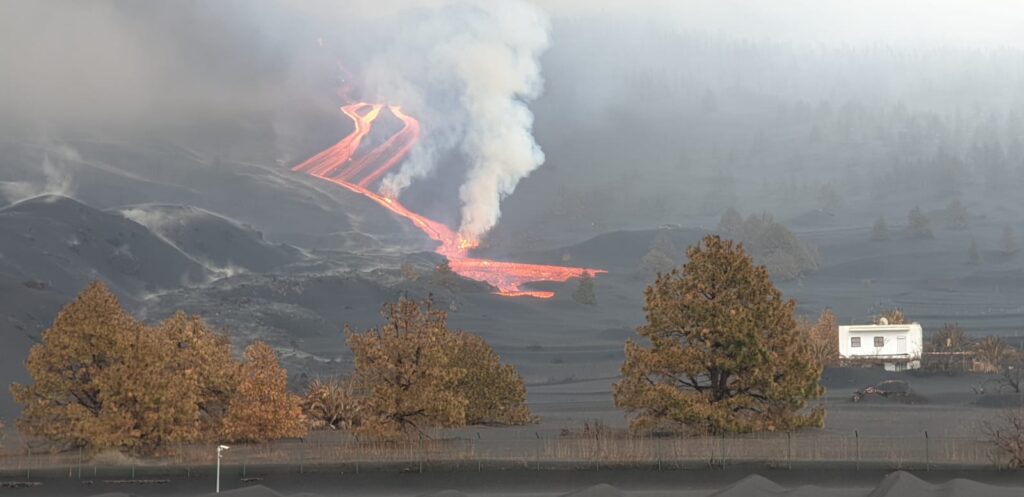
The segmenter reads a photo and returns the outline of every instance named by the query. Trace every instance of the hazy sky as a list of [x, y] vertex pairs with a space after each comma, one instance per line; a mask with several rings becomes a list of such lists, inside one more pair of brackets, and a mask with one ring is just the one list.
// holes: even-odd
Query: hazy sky
[[[705, 31], [743, 37], [812, 43], [923, 45], [943, 44], [982, 47], [1005, 46], [1024, 48], [1024, 1], [1018, 0], [619, 0], [530, 0], [557, 17], [573, 17], [604, 13], [631, 16], [668, 23], [681, 29]], [[386, 0], [331, 2], [320, 0], [298, 0], [308, 9], [321, 11], [330, 10], [346, 15], [376, 16], [415, 6], [431, 6], [453, 3], [449, 0]]]
[[[214, 0], [183, 3], [189, 8], [148, 1], [0, 0], [0, 63], [5, 70], [0, 82], [0, 124], [17, 116], [44, 123], [52, 116], [96, 124], [96, 119], [139, 119], [214, 107], [234, 111], [273, 103], [287, 79], [301, 76], [301, 58], [313, 53], [308, 47], [319, 33], [336, 27], [335, 40], [358, 47], [361, 40], [347, 34], [362, 27], [381, 36], [400, 36], [402, 31], [374, 18], [404, 10], [451, 4], [461, 0]], [[815, 45], [950, 46], [984, 47], [1009, 46], [1024, 50], [1024, 0], [531, 0], [557, 19], [594, 17], [662, 23], [681, 30], [714, 33], [760, 41], [773, 40]], [[306, 24], [311, 20], [321, 26], [311, 30]], [[407, 12], [406, 21], [418, 14]]]
[[816, 43], [871, 44], [949, 44], [963, 46], [1011, 46], [1024, 49], [1024, 2], [1017, 0], [858, 0], [854, 1], [814, 0], [648, 0], [625, 2], [610, 0], [534, 0], [557, 14], [575, 14], [594, 10], [626, 11], [671, 23], [679, 28], [703, 30], [744, 37]]

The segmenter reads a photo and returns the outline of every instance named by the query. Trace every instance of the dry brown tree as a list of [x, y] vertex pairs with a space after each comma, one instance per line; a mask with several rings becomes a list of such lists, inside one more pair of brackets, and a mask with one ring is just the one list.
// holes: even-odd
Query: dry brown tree
[[800, 327], [806, 332], [806, 339], [812, 355], [821, 366], [830, 366], [836, 364], [839, 358], [838, 335], [838, 326], [836, 318], [830, 309], [825, 309], [819, 316], [817, 322]]
[[306, 435], [306, 424], [302, 416], [301, 399], [287, 390], [287, 373], [279, 364], [274, 350], [262, 342], [258, 341], [246, 348], [239, 375], [240, 379], [235, 395], [231, 397], [227, 413], [223, 425], [223, 441], [260, 443], [270, 440], [285, 438], [300, 438]]
[[386, 304], [383, 313], [387, 321], [383, 327], [359, 333], [347, 328], [347, 340], [356, 360], [352, 380], [359, 399], [359, 424], [353, 428], [357, 434], [378, 438], [392, 438], [413, 434], [424, 435], [427, 428], [471, 424], [522, 424], [532, 420], [525, 403], [525, 385], [512, 366], [501, 364], [498, 355], [480, 338], [467, 333], [448, 330], [446, 312], [434, 308], [429, 298], [421, 303], [403, 298], [396, 304]]
[[688, 262], [680, 269], [662, 275], [645, 291], [646, 324], [637, 329], [638, 335], [651, 345], [628, 340], [620, 379], [613, 387], [615, 405], [634, 415], [630, 427], [636, 431], [663, 426], [679, 426], [702, 432], [784, 431], [824, 424], [824, 411], [820, 408], [805, 412], [806, 402], [824, 393], [819, 383], [821, 372], [793, 319], [794, 301], [783, 299], [763, 266], [756, 266], [740, 245], [713, 235], [688, 250]]
[[465, 423], [467, 399], [456, 392], [454, 387], [465, 374], [464, 370], [448, 367], [448, 354], [457, 345], [454, 335], [448, 331], [444, 312], [433, 307], [431, 301], [420, 303], [403, 298], [398, 303], [385, 305], [383, 314], [387, 321], [384, 326], [360, 333], [346, 328], [347, 342], [354, 355], [355, 369], [352, 379], [365, 394], [362, 403], [363, 419], [356, 433], [379, 438], [392, 438], [411, 433], [425, 434], [424, 430], [433, 426], [457, 426]]
[[[242, 367], [232, 358], [228, 338], [211, 330], [200, 318], [179, 313], [150, 328], [132, 318], [103, 284], [96, 281], [61, 311], [25, 361], [32, 383], [11, 385], [12, 396], [24, 407], [16, 425], [24, 434], [49, 440], [56, 448], [82, 447], [94, 450], [114, 449], [142, 455], [156, 453], [171, 443], [232, 439], [265, 440], [293, 435], [288, 422], [258, 422], [242, 429], [243, 418], [258, 420], [259, 416], [245, 410], [262, 401], [266, 410], [282, 409], [280, 415], [299, 419], [301, 413], [275, 402], [287, 397], [284, 388], [286, 377], [268, 346], [247, 351], [247, 363]], [[261, 395], [274, 397], [267, 402]], [[232, 416], [230, 428], [225, 423]]]
[[360, 425], [361, 415], [360, 397], [355, 390], [352, 380], [339, 378], [313, 380], [307, 387], [302, 404], [304, 414], [312, 429], [352, 430]]
[[165, 336], [144, 326], [125, 312], [114, 295], [102, 283], [94, 282], [59, 313], [51, 327], [43, 333], [41, 342], [32, 348], [25, 363], [32, 381], [29, 385], [11, 384], [13, 398], [24, 407], [16, 425], [24, 434], [45, 438], [58, 447], [86, 447], [92, 449], [116, 449], [147, 453], [155, 451], [166, 444], [194, 440], [199, 436], [197, 406], [200, 401], [194, 374], [178, 367], [176, 350]]
[[977, 342], [974, 346], [974, 360], [975, 368], [978, 372], [989, 373], [1000, 373], [1003, 368], [1007, 365], [1012, 355], [1016, 351], [1006, 341], [999, 337], [989, 336]]
[[895, 325], [906, 324], [906, 318], [901, 308], [893, 308], [880, 313], [875, 319], [875, 323], [881, 323], [881, 321], [884, 317], [886, 323]]
[[197, 390], [200, 422], [200, 438], [204, 440], [216, 440], [220, 435], [230, 402], [237, 390], [240, 372], [238, 363], [232, 358], [230, 341], [225, 334], [214, 331], [198, 316], [189, 316], [182, 312], [178, 312], [156, 326], [157, 332], [168, 339], [172, 346], [171, 350], [175, 352], [176, 368], [188, 372]]
[[1019, 409], [1011, 409], [1004, 412], [998, 421], [983, 423], [982, 430], [989, 443], [993, 444], [1003, 460], [996, 460], [997, 464], [1001, 463], [1010, 468], [1024, 468], [1024, 412]]
[[483, 424], [494, 425], [521, 425], [531, 422], [532, 416], [526, 405], [526, 391], [524, 381], [513, 366], [501, 363], [498, 355], [481, 337], [463, 332], [456, 332], [456, 346], [452, 351], [449, 358], [449, 366], [463, 370], [465, 374], [455, 383], [455, 391], [466, 399], [465, 423], [471, 425]]
[[401, 265], [401, 272], [404, 279], [409, 282], [414, 282], [419, 280], [420, 275], [413, 264], [406, 262]]

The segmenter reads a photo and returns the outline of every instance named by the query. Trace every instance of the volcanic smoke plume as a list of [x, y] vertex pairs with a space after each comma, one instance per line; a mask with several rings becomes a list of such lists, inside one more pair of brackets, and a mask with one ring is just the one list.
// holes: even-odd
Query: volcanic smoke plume
[[460, 193], [462, 219], [459, 236], [474, 243], [499, 221], [501, 200], [513, 192], [519, 181], [543, 163], [544, 156], [532, 135], [533, 115], [525, 104], [541, 94], [542, 82], [538, 58], [548, 45], [549, 22], [540, 10], [522, 1], [487, 0], [459, 3], [426, 12], [417, 12], [417, 20], [390, 47], [367, 64], [367, 88], [378, 93], [375, 99], [404, 102], [424, 120], [424, 135], [400, 170], [384, 177], [381, 190], [386, 196], [395, 198], [416, 179], [434, 173], [438, 167], [436, 159], [449, 149], [458, 149], [470, 162]]

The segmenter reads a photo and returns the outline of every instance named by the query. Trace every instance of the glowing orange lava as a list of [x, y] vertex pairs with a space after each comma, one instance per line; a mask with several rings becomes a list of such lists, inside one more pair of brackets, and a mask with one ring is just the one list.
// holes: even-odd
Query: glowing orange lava
[[407, 155], [419, 137], [420, 126], [417, 120], [405, 114], [396, 106], [388, 106], [389, 112], [403, 123], [403, 128], [380, 145], [360, 157], [355, 157], [362, 141], [369, 133], [383, 109], [383, 105], [360, 102], [344, 106], [340, 110], [354, 122], [355, 130], [336, 144], [294, 167], [293, 171], [304, 172], [310, 175], [330, 182], [371, 199], [394, 214], [406, 219], [440, 245], [434, 250], [447, 258], [453, 271], [466, 278], [486, 282], [497, 288], [497, 293], [506, 296], [526, 296], [540, 298], [551, 298], [554, 292], [521, 290], [520, 286], [526, 283], [543, 281], [562, 282], [579, 277], [585, 272], [600, 274], [606, 271], [594, 269], [505, 262], [469, 257], [467, 253], [478, 245], [478, 241], [464, 239], [445, 225], [427, 218], [408, 209], [395, 199], [384, 196], [369, 189], [370, 185], [378, 180]]

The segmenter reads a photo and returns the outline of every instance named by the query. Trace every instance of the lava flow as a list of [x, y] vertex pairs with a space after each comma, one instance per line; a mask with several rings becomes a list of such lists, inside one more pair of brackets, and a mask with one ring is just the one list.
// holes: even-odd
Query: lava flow
[[293, 171], [303, 172], [332, 183], [369, 198], [391, 212], [406, 219], [440, 245], [434, 250], [447, 258], [453, 271], [466, 278], [486, 282], [497, 288], [500, 295], [551, 298], [554, 292], [520, 290], [522, 284], [542, 281], [563, 282], [580, 276], [585, 272], [598, 275], [606, 271], [593, 269], [507, 262], [468, 257], [468, 251], [476, 246], [476, 241], [463, 239], [445, 225], [427, 218], [410, 210], [394, 199], [371, 191], [368, 187], [404, 159], [418, 138], [420, 129], [418, 120], [404, 114], [398, 106], [387, 106], [388, 111], [403, 123], [403, 128], [377, 147], [359, 157], [355, 157], [362, 141], [369, 133], [385, 106], [360, 102], [344, 106], [340, 110], [354, 122], [355, 130], [336, 144], [294, 167]]

